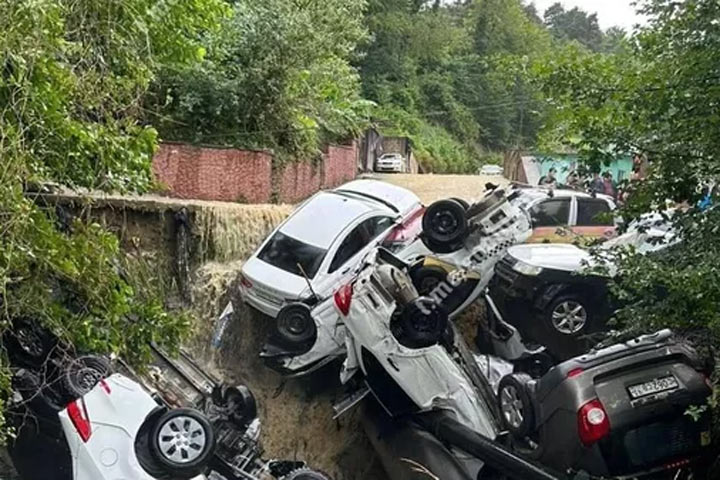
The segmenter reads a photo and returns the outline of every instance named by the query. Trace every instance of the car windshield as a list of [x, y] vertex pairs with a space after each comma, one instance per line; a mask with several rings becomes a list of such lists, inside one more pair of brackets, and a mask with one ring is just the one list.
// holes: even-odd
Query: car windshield
[[[302, 242], [296, 239], [279, 232], [277, 232], [267, 243], [258, 256], [258, 258], [278, 268], [302, 277], [303, 273], [310, 279], [314, 278], [327, 252], [326, 250]], [[302, 272], [298, 266], [302, 266]]]

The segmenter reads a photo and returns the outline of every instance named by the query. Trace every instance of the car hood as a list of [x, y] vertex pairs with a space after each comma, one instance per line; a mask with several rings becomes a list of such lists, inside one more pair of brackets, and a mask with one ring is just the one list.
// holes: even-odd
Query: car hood
[[591, 255], [587, 251], [573, 245], [565, 244], [537, 244], [535, 245], [520, 245], [512, 247], [508, 250], [508, 254], [516, 259], [528, 264], [538, 267], [566, 271], [578, 271], [593, 263]]
[[242, 267], [242, 275], [252, 283], [253, 289], [258, 288], [271, 295], [277, 298], [282, 298], [288, 300], [296, 300], [302, 297], [308, 289], [307, 281], [302, 277], [273, 266], [255, 257], [251, 257]]

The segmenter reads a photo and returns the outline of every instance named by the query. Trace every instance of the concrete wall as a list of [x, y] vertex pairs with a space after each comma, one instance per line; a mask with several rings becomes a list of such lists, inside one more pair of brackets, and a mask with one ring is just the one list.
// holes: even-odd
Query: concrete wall
[[348, 146], [329, 146], [317, 162], [293, 162], [274, 168], [272, 154], [264, 151], [250, 151], [228, 148], [201, 147], [179, 143], [163, 143], [153, 161], [153, 171], [157, 180], [167, 189], [166, 194], [175, 198], [250, 203], [267, 203], [274, 201], [281, 203], [295, 203], [324, 188], [332, 188], [355, 178], [357, 171], [357, 148], [355, 143]]

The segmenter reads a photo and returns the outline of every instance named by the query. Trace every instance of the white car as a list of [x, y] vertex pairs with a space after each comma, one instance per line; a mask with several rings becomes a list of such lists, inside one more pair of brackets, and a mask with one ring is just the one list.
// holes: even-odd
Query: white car
[[376, 172], [386, 172], [403, 173], [405, 170], [405, 157], [398, 153], [389, 153], [383, 155], [376, 160], [375, 169]]
[[293, 214], [274, 230], [242, 267], [240, 283], [240, 293], [247, 304], [272, 317], [276, 317], [281, 308], [290, 303], [314, 297], [324, 298], [332, 294], [337, 285], [349, 280], [357, 263], [369, 250], [379, 243], [397, 227], [422, 209], [419, 198], [410, 191], [384, 182], [369, 180], [356, 180], [336, 189], [318, 193], [298, 207]]
[[[500, 432], [499, 417], [493, 387], [460, 336], [449, 322], [447, 314], [438, 303], [427, 297], [419, 297], [402, 262], [386, 252], [379, 250], [370, 254], [364, 268], [354, 283], [341, 287], [335, 297], [335, 304], [343, 319], [346, 329], [347, 358], [341, 372], [341, 382], [346, 383], [352, 378], [359, 375], [375, 398], [392, 418], [438, 411], [445, 412], [451, 417], [488, 440], [494, 440]], [[478, 474], [483, 464], [460, 450], [450, 449], [468, 470], [468, 478], [481, 478]]]
[[[73, 480], [107, 480], [125, 479], [150, 480], [171, 476], [179, 479], [202, 478], [202, 474], [214, 452], [215, 439], [212, 427], [204, 415], [192, 409], [178, 409], [164, 410], [139, 384], [119, 374], [114, 374], [101, 382], [85, 396], [70, 403], [67, 408], [58, 414], [72, 457]], [[150, 452], [141, 452], [139, 446], [149, 446]], [[139, 437], [147, 435], [147, 443]]]
[[499, 175], [503, 175], [504, 172], [502, 167], [498, 165], [486, 164], [481, 167], [479, 171], [479, 175], [487, 175], [492, 176]]

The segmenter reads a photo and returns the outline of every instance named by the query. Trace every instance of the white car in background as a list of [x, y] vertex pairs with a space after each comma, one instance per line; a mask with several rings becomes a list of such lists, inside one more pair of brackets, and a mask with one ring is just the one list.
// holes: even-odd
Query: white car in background
[[504, 172], [502, 167], [498, 165], [488, 164], [482, 166], [479, 170], [478, 175], [487, 175], [492, 176], [499, 175], [503, 175]]
[[401, 173], [405, 172], [405, 157], [398, 153], [389, 153], [383, 155], [376, 160], [375, 167], [375, 172], [388, 172]]

